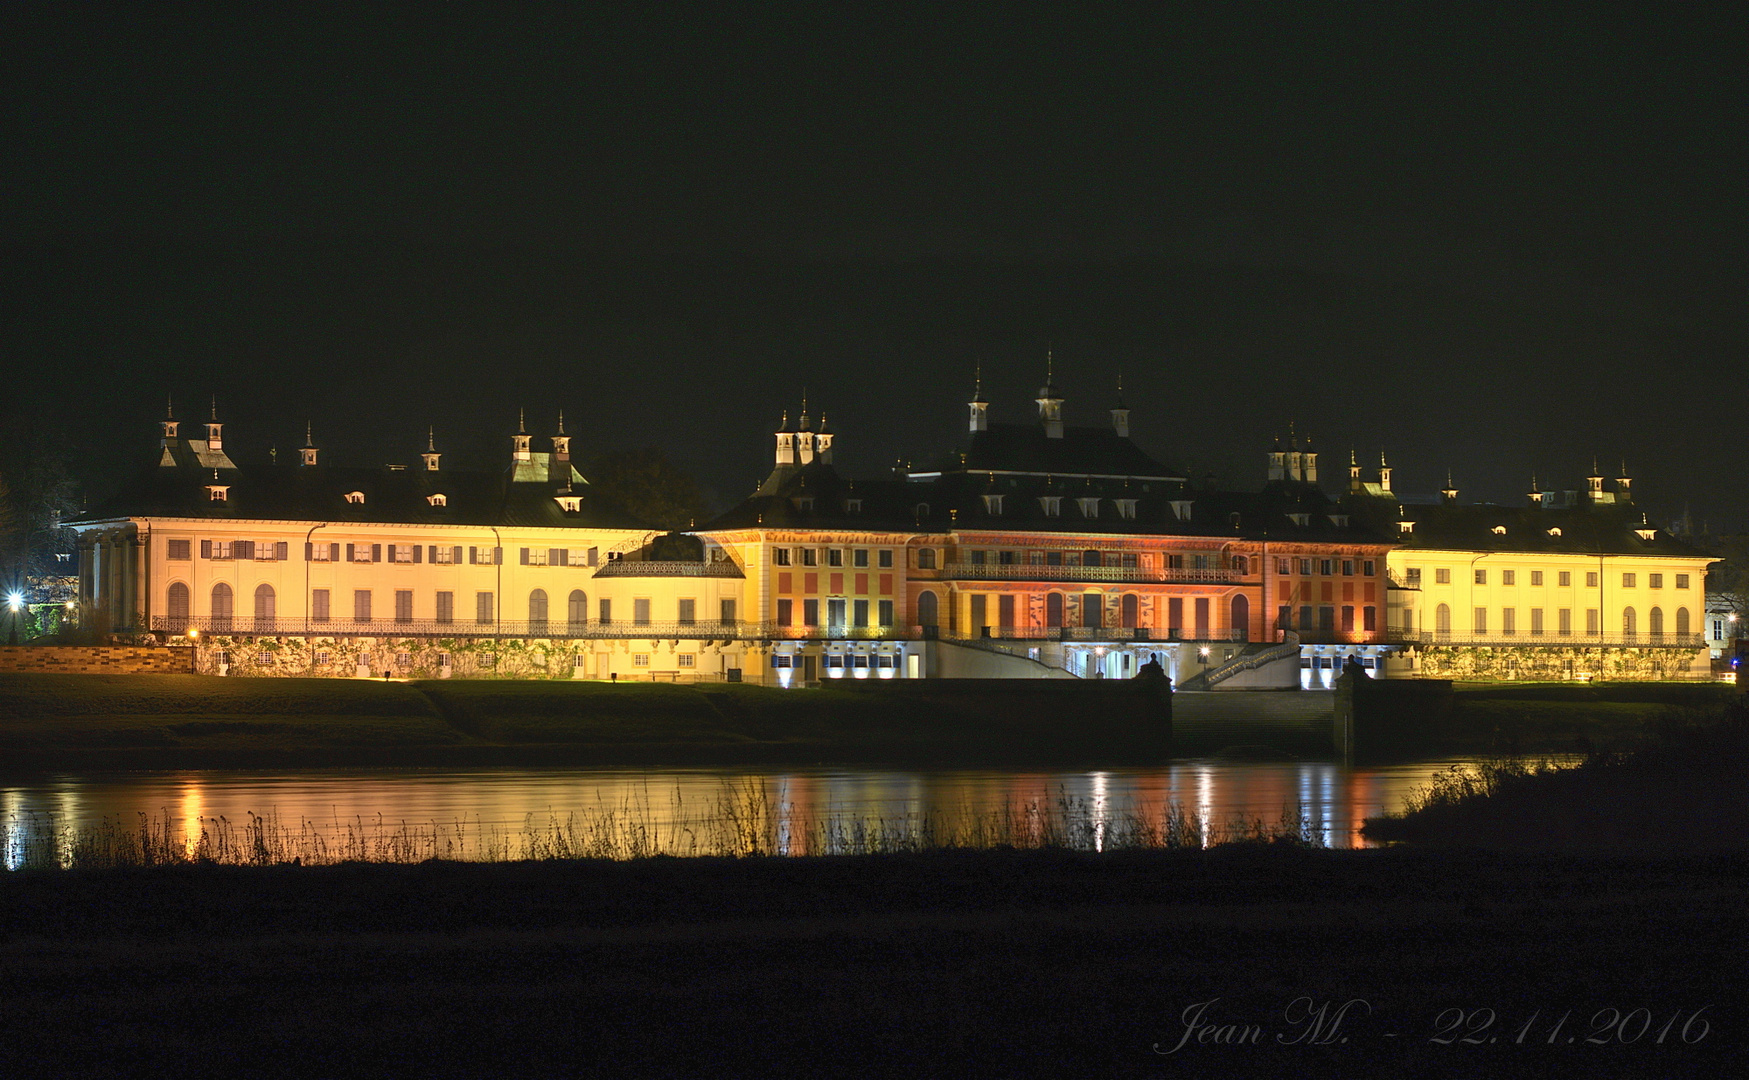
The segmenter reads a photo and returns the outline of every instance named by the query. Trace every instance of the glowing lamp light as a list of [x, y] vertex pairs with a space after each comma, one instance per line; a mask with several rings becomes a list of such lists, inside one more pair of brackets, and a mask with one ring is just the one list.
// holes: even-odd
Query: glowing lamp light
[[1207, 658], [1210, 654], [1210, 648], [1207, 646], [1201, 646], [1199, 649], [1199, 656]]
[[200, 631], [196, 628], [190, 628], [187, 632], [188, 637], [192, 640], [198, 639]]
[[22, 607], [23, 599], [22, 594], [17, 592], [10, 592], [7, 598], [10, 609], [15, 612], [19, 611]]

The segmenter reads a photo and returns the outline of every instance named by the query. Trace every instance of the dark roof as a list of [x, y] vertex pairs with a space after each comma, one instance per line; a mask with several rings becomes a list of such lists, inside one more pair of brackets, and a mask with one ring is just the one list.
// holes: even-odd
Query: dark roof
[[[116, 495], [68, 520], [69, 525], [133, 516], [229, 519], [566, 528], [651, 528], [597, 494], [564, 462], [552, 467], [555, 475], [572, 477], [569, 494], [580, 499], [578, 512], [565, 511], [555, 499], [564, 485], [556, 481], [520, 479], [533, 471], [528, 464], [500, 472], [453, 469], [280, 465], [223, 468], [216, 470], [193, 465], [186, 448], [172, 447], [166, 464], [151, 466], [126, 483]], [[212, 502], [207, 489], [212, 484], [229, 485], [226, 501]], [[536, 455], [541, 474], [546, 476], [547, 455]], [[347, 502], [347, 493], [362, 492], [363, 503]], [[444, 495], [445, 506], [431, 505], [431, 495]]]
[[1159, 479], [1183, 479], [1184, 474], [1158, 462], [1110, 427], [1065, 426], [1061, 439], [1048, 437], [1042, 424], [1036, 423], [992, 423], [986, 430], [967, 433], [958, 450], [932, 470], [942, 473], [992, 471], [1064, 476], [1104, 476]]
[[[841, 476], [831, 465], [815, 462], [792, 471], [751, 498], [704, 525], [700, 531], [747, 528], [907, 531], [936, 533], [980, 530], [1263, 538], [1315, 542], [1390, 543], [1390, 533], [1369, 520], [1345, 517], [1350, 512], [1313, 485], [1274, 485], [1260, 492], [1229, 492], [1193, 489], [1176, 480], [1115, 480], [958, 472], [924, 479], [852, 480]], [[1097, 516], [1083, 515], [1078, 499], [1098, 499]], [[1135, 517], [1119, 517], [1117, 500], [1133, 500]], [[987, 506], [986, 495], [1002, 495], [1000, 513]], [[1047, 514], [1043, 499], [1059, 499], [1056, 516]]]
[[[1395, 542], [1403, 548], [1542, 553], [1580, 553], [1606, 555], [1656, 555], [1703, 558], [1707, 555], [1645, 521], [1643, 514], [1628, 503], [1549, 509], [1481, 504], [1402, 505], [1384, 500], [1373, 500], [1372, 518], [1382, 526], [1389, 519]], [[1394, 523], [1402, 520], [1415, 522], [1411, 532], [1399, 534]]]

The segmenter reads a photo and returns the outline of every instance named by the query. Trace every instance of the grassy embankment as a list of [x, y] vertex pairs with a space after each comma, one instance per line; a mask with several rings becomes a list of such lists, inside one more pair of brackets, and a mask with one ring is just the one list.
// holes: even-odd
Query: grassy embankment
[[1749, 847], [1749, 702], [1740, 699], [1713, 709], [1668, 709], [1626, 749], [1593, 749], [1577, 767], [1557, 768], [1505, 761], [1475, 773], [1455, 773], [1438, 779], [1402, 814], [1369, 821], [1365, 832], [1370, 838], [1456, 846], [1558, 850], [1741, 851]]
[[792, 691], [724, 684], [690, 686], [505, 680], [389, 682], [309, 679], [222, 679], [176, 675], [83, 676], [0, 673], [0, 768], [166, 768], [376, 765], [563, 764], [578, 765], [653, 764], [671, 765], [836, 763], [1117, 765], [1152, 763], [1166, 753], [1159, 726], [1131, 716], [1085, 716], [1068, 725], [1045, 715], [1026, 717], [965, 702], [897, 703], [873, 694], [829, 690]]
[[1515, 684], [1457, 683], [1453, 711], [1443, 731], [1433, 734], [1430, 751], [1509, 756], [1544, 753], [1577, 753], [1624, 748], [1652, 734], [1658, 726], [1674, 717], [1693, 719], [1714, 713], [1737, 695], [1734, 688], [1716, 683], [1604, 683], [1576, 684], [1519, 683]]

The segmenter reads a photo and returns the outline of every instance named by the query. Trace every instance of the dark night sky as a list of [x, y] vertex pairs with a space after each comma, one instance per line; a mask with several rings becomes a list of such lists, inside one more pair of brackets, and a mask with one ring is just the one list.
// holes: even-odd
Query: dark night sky
[[748, 492], [769, 465], [771, 425], [807, 391], [839, 433], [842, 465], [862, 473], [947, 448], [961, 429], [973, 363], [982, 362], [997, 420], [1028, 416], [1048, 346], [1074, 422], [1103, 422], [1121, 368], [1140, 441], [1159, 456], [1243, 487], [1261, 483], [1264, 448], [1294, 418], [1340, 476], [1348, 447], [1392, 453], [1400, 491], [1433, 491], [1450, 467], [1465, 497], [1518, 501], [1533, 470], [1546, 486], [1578, 487], [1595, 453], [1611, 475], [1624, 456], [1653, 515], [1749, 527], [1749, 453], [1745, 449], [1745, 43], [1726, 5], [1615, 6], [1278, 4], [1200, 9], [1143, 5], [717, 6], [385, 5], [187, 8], [11, 3], [0, 17], [5, 120], [0, 333], [8, 409], [65, 432], [98, 497], [105, 473], [149, 461], [166, 391], [189, 419], [213, 392], [243, 454], [299, 446], [306, 416], [336, 461], [413, 461], [429, 422], [454, 458], [500, 461], [520, 404], [543, 433], [559, 406], [586, 448], [659, 443], [727, 502]]

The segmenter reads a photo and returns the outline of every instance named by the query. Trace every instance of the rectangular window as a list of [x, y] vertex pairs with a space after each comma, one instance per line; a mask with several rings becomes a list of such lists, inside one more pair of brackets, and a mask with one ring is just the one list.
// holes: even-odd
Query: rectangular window
[[1342, 622], [1341, 627], [1344, 632], [1352, 632], [1354, 629], [1355, 621], [1354, 616], [1355, 614], [1354, 607], [1350, 605], [1344, 605], [1341, 609], [1341, 614]]
[[1282, 605], [1278, 607], [1277, 622], [1277, 627], [1280, 629], [1289, 630], [1293, 629], [1293, 620], [1292, 607], [1288, 605]]
[[774, 654], [772, 658], [772, 666], [775, 668], [792, 668], [792, 657], [788, 655]]
[[793, 600], [786, 598], [781, 598], [776, 601], [777, 619], [778, 624], [785, 627], [793, 625]]
[[823, 658], [824, 662], [824, 667], [830, 669], [842, 669], [844, 666], [844, 656], [836, 654], [828, 654]]
[[1659, 573], [1650, 573], [1648, 576], [1648, 587], [1654, 589], [1659, 589], [1663, 587], [1663, 574]]
[[395, 590], [395, 621], [400, 622], [411, 622], [413, 618], [413, 590]]
[[1415, 588], [1419, 588], [1421, 584], [1421, 567], [1408, 567], [1405, 572], [1405, 583], [1408, 587]]
[[494, 620], [494, 594], [490, 592], [476, 592], [476, 623], [481, 624], [491, 624]]
[[414, 545], [406, 544], [395, 544], [390, 546], [392, 561], [397, 564], [410, 564], [414, 562]]
[[804, 599], [803, 604], [803, 626], [814, 627], [819, 625], [819, 601], [815, 599]]
[[1355, 564], [1354, 560], [1342, 560], [1342, 574], [1345, 576], [1353, 576], [1355, 568]]
[[1375, 576], [1376, 572], [1376, 564], [1374, 560], [1365, 560], [1363, 563], [1363, 575], [1370, 577]]
[[1486, 585], [1488, 571], [1484, 568], [1477, 568], [1473, 571], [1474, 579], [1474, 584], [1481, 585]]
[[818, 565], [818, 553], [817, 549], [811, 548], [803, 548], [801, 551], [801, 564], [804, 566], [814, 566]]
[[230, 541], [215, 541], [203, 542], [203, 548], [207, 548], [210, 543], [210, 558], [218, 560], [227, 560], [233, 558], [234, 543]]
[[454, 593], [449, 591], [441, 591], [436, 594], [436, 622], [443, 624], [452, 623], [454, 614]]
[[676, 662], [678, 667], [683, 668], [695, 668], [696, 655], [684, 653], [676, 655]]
[[645, 626], [651, 624], [651, 602], [649, 598], [633, 598], [633, 625], [638, 626]]
[[773, 565], [784, 566], [791, 565], [791, 550], [787, 548], [772, 548]]
[[844, 564], [844, 553], [843, 549], [833, 548], [827, 550], [827, 565], [831, 567], [842, 567]]
[[453, 548], [447, 546], [431, 545], [430, 550], [430, 562], [434, 564], [452, 564], [453, 560]]
[[650, 666], [650, 654], [639, 653], [632, 656], [633, 667], [639, 667], [646, 668]]
[[1589, 635], [1598, 635], [1601, 631], [1600, 613], [1599, 609], [1586, 609], [1586, 633]]
[[1333, 632], [1335, 623], [1335, 608], [1330, 606], [1323, 606], [1318, 609], [1318, 624], [1319, 630], [1328, 633]]
[[1557, 633], [1561, 636], [1570, 636], [1572, 632], [1572, 626], [1571, 609], [1562, 608], [1557, 610]]
[[881, 654], [876, 657], [876, 667], [879, 669], [892, 669], [896, 666], [895, 662], [896, 658], [888, 654]]
[[879, 568], [890, 569], [894, 566], [893, 553], [891, 550], [880, 550], [877, 554], [877, 565]]
[[852, 668], [865, 669], [870, 666], [868, 654], [853, 654], [852, 659]]
[[1690, 587], [1688, 574], [1679, 574], [1675, 574], [1675, 587], [1678, 589], [1687, 589]]
[[1637, 584], [1637, 574], [1631, 573], [1622, 573], [1622, 588], [1634, 588]]
[[604, 625], [611, 624], [613, 620], [612, 615], [612, 601], [607, 598], [601, 598], [598, 603], [599, 622]]
[[1435, 582], [1438, 584], [1451, 584], [1451, 569], [1442, 567], [1435, 570]]
[[1543, 571], [1537, 570], [1532, 570], [1530, 576], [1530, 582], [1533, 587], [1540, 587], [1544, 585], [1543, 575]]
[[1544, 609], [1540, 608], [1532, 608], [1530, 611], [1530, 632], [1532, 636], [1541, 636], [1544, 632], [1544, 623], [1543, 621]]
[[1504, 636], [1513, 636], [1516, 632], [1516, 609], [1510, 607], [1502, 609], [1501, 631]]
[[1559, 571], [1557, 577], [1557, 586], [1563, 588], [1571, 587], [1572, 581], [1572, 576], [1570, 571]]
[[359, 543], [347, 544], [348, 552], [348, 561], [356, 563], [372, 563], [372, 545]]
[[326, 623], [330, 621], [330, 589], [315, 589], [312, 594], [312, 621], [319, 623]]
[[1586, 572], [1586, 588], [1597, 588], [1599, 585], [1599, 577], [1598, 572]]
[[1480, 635], [1487, 633], [1487, 609], [1479, 607], [1474, 609], [1473, 621], [1473, 630], [1475, 634]]
[[869, 602], [864, 599], [859, 599], [852, 602], [852, 627], [861, 629], [869, 626]]
[[828, 620], [828, 626], [834, 630], [843, 630], [846, 620], [846, 600], [841, 598], [835, 598], [827, 600]]
[[1333, 560], [1327, 559], [1318, 559], [1319, 567], [1319, 574], [1327, 576], [1332, 574], [1333, 570]]
[[683, 598], [678, 601], [678, 621], [680, 625], [696, 625], [696, 600], [691, 598]]
[[893, 625], [894, 619], [894, 602], [890, 600], [878, 600], [877, 605], [877, 612], [878, 624], [882, 627], [889, 627]]
[[732, 598], [721, 598], [720, 603], [720, 623], [730, 626], [736, 622], [736, 600]]
[[972, 632], [975, 636], [981, 633], [981, 628], [988, 624], [987, 613], [987, 597], [983, 594], [973, 594], [970, 598], [970, 619]]
[[371, 590], [354, 590], [354, 621], [361, 623], [370, 623], [372, 616]]
[[969, 558], [969, 564], [977, 566], [985, 565], [985, 552], [981, 550], [970, 550], [968, 554]]
[[869, 551], [866, 549], [856, 549], [853, 553], [853, 566], [857, 568], [867, 568], [869, 565]]
[[188, 539], [173, 539], [168, 541], [167, 557], [171, 560], [182, 561], [188, 561], [191, 557], [191, 545]]
[[1292, 563], [1290, 559], [1283, 557], [1276, 558], [1276, 572], [1280, 575], [1287, 575], [1292, 574]]
[[1376, 607], [1372, 606], [1366, 606], [1363, 610], [1363, 631], [1372, 632], [1376, 630]]
[[1506, 586], [1515, 586], [1516, 582], [1516, 574], [1515, 570], [1509, 569], [1502, 570], [1501, 579], [1502, 584]]
[[310, 561], [332, 561], [333, 555], [333, 549], [331, 545], [326, 543], [314, 543], [306, 545]]

